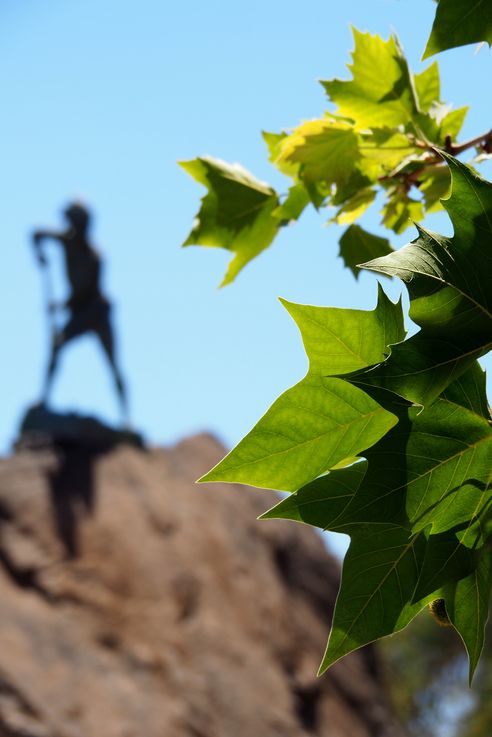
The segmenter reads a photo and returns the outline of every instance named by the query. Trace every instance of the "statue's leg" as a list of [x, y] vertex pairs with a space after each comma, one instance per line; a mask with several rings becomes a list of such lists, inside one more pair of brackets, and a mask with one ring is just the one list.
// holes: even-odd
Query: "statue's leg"
[[55, 332], [53, 337], [50, 357], [45, 378], [42, 400], [43, 405], [48, 403], [54, 378], [58, 367], [60, 350], [71, 340], [79, 335], [81, 331], [77, 316], [72, 314], [65, 326], [60, 330]]
[[99, 323], [95, 332], [96, 332], [99, 338], [104, 352], [108, 360], [112, 374], [121, 409], [123, 420], [126, 424], [128, 421], [128, 408], [126, 386], [116, 360], [114, 342], [114, 338], [109, 316], [109, 307], [104, 318]]
[[48, 403], [53, 381], [58, 365], [59, 354], [61, 347], [65, 344], [64, 330], [54, 333], [51, 348], [51, 352], [45, 377], [45, 378], [41, 403], [47, 405]]

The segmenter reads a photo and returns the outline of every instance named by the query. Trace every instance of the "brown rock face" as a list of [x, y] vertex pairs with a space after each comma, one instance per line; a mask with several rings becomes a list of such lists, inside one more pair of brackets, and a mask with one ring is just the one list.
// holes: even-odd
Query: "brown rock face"
[[287, 522], [257, 522], [256, 517], [276, 500], [267, 493], [224, 485], [195, 486], [194, 480], [219, 459], [224, 450], [210, 436], [197, 436], [173, 448], [146, 451], [124, 446], [100, 455], [75, 447], [20, 452], [0, 463], [0, 737], [310, 737], [398, 737], [402, 733], [393, 721], [378, 679], [377, 660], [370, 648], [345, 659], [319, 680], [315, 676], [326, 639], [338, 582], [338, 567], [313, 530]]

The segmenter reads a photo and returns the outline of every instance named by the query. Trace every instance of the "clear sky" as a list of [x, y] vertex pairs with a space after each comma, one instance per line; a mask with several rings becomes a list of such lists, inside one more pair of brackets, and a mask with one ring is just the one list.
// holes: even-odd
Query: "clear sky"
[[[80, 197], [94, 208], [94, 241], [106, 257], [105, 288], [115, 303], [120, 359], [130, 387], [132, 421], [153, 444], [170, 444], [195, 431], [211, 430], [229, 446], [239, 440], [280, 392], [303, 376], [307, 364], [295, 326], [275, 298], [333, 306], [375, 307], [376, 278], [366, 273], [357, 284], [336, 256], [339, 231], [310, 210], [296, 226], [283, 230], [273, 247], [248, 267], [233, 285], [218, 291], [229, 254], [218, 249], [181, 248], [204, 191], [176, 165], [176, 160], [209, 154], [240, 163], [284, 192], [284, 180], [267, 162], [260, 130], [278, 131], [321, 114], [327, 105], [318, 78], [344, 77], [352, 43], [349, 24], [386, 36], [395, 29], [416, 71], [436, 6], [431, 0], [313, 0], [304, 4], [287, 0], [238, 0], [232, 3], [196, 0], [83, 0], [4, 0], [0, 6], [1, 171], [0, 228], [3, 260], [0, 275], [0, 313], [3, 359], [0, 365], [0, 449], [6, 453], [23, 410], [38, 398], [47, 355], [47, 331], [41, 276], [31, 253], [29, 233], [34, 227], [62, 225], [60, 210], [70, 198]], [[92, 338], [85, 338], [66, 349], [53, 398], [56, 408], [95, 412], [111, 422], [118, 416], [107, 369]], [[469, 47], [440, 55], [443, 99], [457, 105], [472, 104], [464, 135], [474, 135], [490, 128], [490, 104], [483, 96], [484, 80], [490, 81], [490, 52]], [[58, 295], [63, 295], [59, 255], [55, 244], [49, 250]], [[378, 232], [378, 213], [366, 219], [365, 226]], [[450, 232], [443, 216], [427, 224]], [[387, 282], [390, 293], [396, 296], [400, 286]], [[399, 243], [415, 237], [411, 228]]]

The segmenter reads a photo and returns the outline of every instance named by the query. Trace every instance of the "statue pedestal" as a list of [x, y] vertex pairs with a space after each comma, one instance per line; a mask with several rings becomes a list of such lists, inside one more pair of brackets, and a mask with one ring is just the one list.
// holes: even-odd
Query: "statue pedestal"
[[47, 406], [40, 404], [29, 408], [23, 418], [19, 430], [19, 436], [15, 444], [15, 449], [24, 448], [35, 449], [53, 445], [62, 446], [76, 446], [91, 450], [104, 452], [119, 444], [128, 444], [141, 448], [145, 447], [141, 434], [131, 430], [114, 428], [91, 416], [86, 416], [73, 412], [61, 413], [50, 410]]

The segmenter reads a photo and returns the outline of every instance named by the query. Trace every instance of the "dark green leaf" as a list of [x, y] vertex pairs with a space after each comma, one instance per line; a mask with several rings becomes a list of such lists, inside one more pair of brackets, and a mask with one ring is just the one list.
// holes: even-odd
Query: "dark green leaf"
[[350, 268], [355, 277], [358, 278], [360, 271], [358, 264], [367, 259], [373, 259], [388, 254], [393, 250], [388, 240], [384, 238], [374, 235], [366, 231], [358, 225], [350, 225], [341, 238], [339, 242], [340, 248], [340, 255], [343, 259], [347, 267]]
[[410, 536], [406, 529], [383, 524], [364, 527], [353, 539], [343, 564], [341, 585], [336, 604], [332, 626], [327, 648], [319, 670], [320, 674], [346, 654], [370, 642], [398, 631], [408, 624], [432, 597], [412, 603], [414, 591], [417, 584], [427, 545], [425, 535]]
[[424, 59], [444, 50], [477, 42], [485, 41], [492, 45], [492, 5], [489, 0], [439, 0], [433, 27], [422, 59]]
[[364, 264], [366, 268], [403, 279], [407, 284], [411, 299], [410, 316], [421, 327], [421, 331], [403, 344], [394, 347], [392, 354], [383, 365], [365, 373], [362, 381], [385, 387], [415, 402], [424, 404], [436, 396], [477, 358], [489, 351], [492, 344], [492, 250], [490, 246], [492, 235], [492, 185], [483, 180], [454, 158], [445, 155], [452, 172], [452, 196], [443, 202], [453, 224], [455, 236], [447, 238], [419, 228], [419, 238], [401, 250]]
[[469, 657], [469, 677], [470, 685], [483, 648], [484, 640], [484, 631], [489, 615], [489, 604], [492, 582], [492, 557], [490, 548], [487, 544], [481, 549], [475, 569], [470, 575], [456, 582], [447, 585], [443, 592], [446, 604], [446, 610], [451, 621], [463, 640]]

